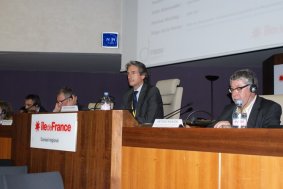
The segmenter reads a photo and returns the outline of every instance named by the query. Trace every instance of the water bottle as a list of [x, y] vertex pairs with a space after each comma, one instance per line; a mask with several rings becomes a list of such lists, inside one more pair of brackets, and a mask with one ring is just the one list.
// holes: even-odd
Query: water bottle
[[[247, 128], [247, 114], [242, 112], [242, 100], [240, 99], [234, 101], [237, 107], [233, 113], [232, 116], [232, 128]], [[238, 110], [240, 111], [237, 111]]]
[[232, 115], [232, 128], [247, 128], [247, 115], [246, 113], [242, 113], [240, 112], [234, 111]]
[[104, 92], [104, 96], [101, 98], [101, 102], [100, 105], [101, 103], [101, 108], [99, 109], [104, 110], [111, 110], [111, 100], [109, 96], [109, 93], [108, 92]]

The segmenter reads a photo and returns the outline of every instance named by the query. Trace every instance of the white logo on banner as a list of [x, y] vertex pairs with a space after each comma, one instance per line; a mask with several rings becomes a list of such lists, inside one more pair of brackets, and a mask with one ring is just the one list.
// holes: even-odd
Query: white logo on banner
[[34, 148], [50, 149], [54, 150], [71, 151], [76, 152], [77, 132], [77, 113], [58, 113], [54, 114], [32, 114], [31, 131], [31, 141], [30, 146]]

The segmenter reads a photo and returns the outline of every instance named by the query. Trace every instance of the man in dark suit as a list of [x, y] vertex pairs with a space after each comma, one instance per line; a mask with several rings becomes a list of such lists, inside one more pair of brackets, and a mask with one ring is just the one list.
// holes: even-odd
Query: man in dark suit
[[163, 110], [163, 105], [160, 93], [157, 87], [151, 86], [148, 82], [149, 78], [147, 70], [144, 64], [140, 62], [136, 61], [130, 61], [126, 66], [127, 73], [128, 77], [128, 83], [132, 88], [124, 94], [123, 99], [122, 109], [131, 109], [134, 116], [139, 123], [153, 123], [156, 118], [162, 119], [164, 115]]
[[[280, 125], [280, 118], [282, 111], [281, 106], [273, 101], [262, 98], [257, 95], [257, 89], [258, 81], [256, 77], [255, 73], [248, 69], [242, 69], [244, 70], [239, 70], [234, 73], [230, 78], [230, 86], [229, 91], [232, 95], [232, 99], [234, 102], [239, 101], [241, 102], [241, 112], [245, 112], [247, 115], [247, 128], [267, 128], [273, 126]], [[237, 108], [236, 104], [232, 104], [225, 107], [222, 113], [217, 120], [219, 121], [213, 126], [216, 128], [230, 128], [232, 123], [232, 116], [233, 112], [237, 111], [238, 106]]]
[[24, 106], [20, 108], [20, 112], [33, 113], [43, 112], [47, 112], [47, 110], [42, 106], [41, 101], [39, 96], [35, 94], [29, 94], [25, 97]]

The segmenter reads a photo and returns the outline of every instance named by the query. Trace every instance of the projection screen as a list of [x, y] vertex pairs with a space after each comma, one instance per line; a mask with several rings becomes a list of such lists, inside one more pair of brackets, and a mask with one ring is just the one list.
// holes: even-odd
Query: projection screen
[[124, 70], [124, 65], [130, 60], [136, 60], [144, 62], [149, 67], [163, 65], [201, 59], [253, 51], [283, 46], [283, 0], [239, 0], [235, 1], [219, 0], [136, 0], [123, 0], [123, 22], [122, 26], [123, 30], [122, 65], [121, 70]]

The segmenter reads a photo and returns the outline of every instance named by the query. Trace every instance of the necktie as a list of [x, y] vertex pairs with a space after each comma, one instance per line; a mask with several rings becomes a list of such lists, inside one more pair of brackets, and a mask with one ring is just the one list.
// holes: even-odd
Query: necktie
[[136, 113], [137, 103], [138, 103], [137, 96], [138, 91], [134, 91], [133, 94], [133, 113], [134, 117]]

